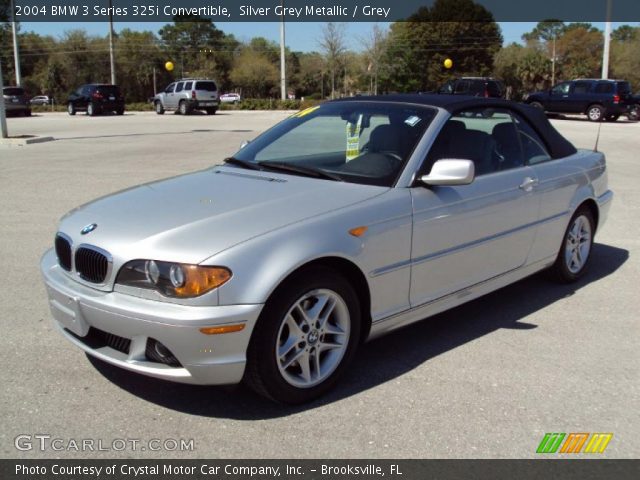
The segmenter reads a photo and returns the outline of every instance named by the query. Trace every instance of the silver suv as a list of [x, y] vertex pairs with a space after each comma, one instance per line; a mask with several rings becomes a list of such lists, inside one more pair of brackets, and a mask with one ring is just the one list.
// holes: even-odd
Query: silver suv
[[219, 98], [216, 84], [213, 80], [189, 78], [184, 78], [167, 86], [165, 90], [154, 97], [154, 106], [157, 114], [163, 114], [168, 110], [176, 111], [184, 115], [190, 114], [193, 110], [202, 110], [211, 115], [215, 114], [219, 106]]

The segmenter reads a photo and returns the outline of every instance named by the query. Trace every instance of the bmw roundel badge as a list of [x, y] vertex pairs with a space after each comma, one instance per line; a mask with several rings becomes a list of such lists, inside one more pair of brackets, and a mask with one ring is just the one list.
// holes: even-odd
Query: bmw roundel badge
[[87, 225], [83, 228], [82, 229], [80, 233], [83, 235], [85, 235], [93, 231], [97, 228], [98, 225], [96, 223], [92, 223], [92, 224]]

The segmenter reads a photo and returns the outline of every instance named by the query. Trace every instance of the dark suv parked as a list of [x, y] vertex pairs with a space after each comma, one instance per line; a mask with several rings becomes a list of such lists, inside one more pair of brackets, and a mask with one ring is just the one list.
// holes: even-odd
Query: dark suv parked
[[82, 86], [70, 95], [67, 102], [69, 115], [75, 115], [77, 111], [85, 111], [88, 115], [93, 116], [105, 112], [114, 112], [119, 115], [123, 114], [125, 110], [125, 99], [117, 85], [101, 84], [88, 84]]
[[462, 78], [450, 80], [438, 89], [437, 93], [442, 94], [465, 95], [496, 98], [504, 98], [505, 94], [505, 88], [503, 83], [499, 80], [491, 78], [481, 77], [462, 77]]
[[28, 97], [23, 88], [19, 87], [9, 86], [3, 88], [3, 95], [7, 116], [12, 114], [30, 116], [31, 114], [31, 110]]
[[543, 109], [547, 112], [561, 113], [586, 114], [591, 121], [616, 121], [620, 115], [629, 113], [632, 103], [631, 90], [628, 82], [621, 80], [578, 79], [576, 80], [559, 83], [549, 90], [534, 93], [527, 96], [525, 102], [533, 106]]

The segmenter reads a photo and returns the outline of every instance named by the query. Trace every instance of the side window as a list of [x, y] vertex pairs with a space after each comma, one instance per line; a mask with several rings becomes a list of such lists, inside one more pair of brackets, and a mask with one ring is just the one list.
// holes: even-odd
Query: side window
[[427, 174], [435, 162], [442, 159], [466, 159], [474, 162], [476, 176], [480, 176], [523, 166], [524, 162], [516, 125], [509, 111], [503, 109], [485, 108], [477, 108], [458, 112], [447, 121], [438, 135], [428, 154], [420, 174]]
[[576, 82], [574, 86], [573, 93], [574, 94], [585, 94], [589, 92], [590, 88], [590, 83], [588, 82]]
[[175, 85], [175, 83], [171, 83], [165, 90], [165, 93], [172, 93], [174, 89]]
[[561, 95], [568, 94], [569, 90], [570, 84], [569, 82], [565, 82], [557, 85], [552, 89], [552, 94]]
[[600, 82], [596, 85], [595, 92], [595, 93], [602, 94], [610, 94], [614, 93], [614, 84], [610, 82]]
[[191, 82], [185, 82], [184, 86], [184, 90], [189, 91], [192, 89], [193, 82], [189, 81]]
[[524, 156], [525, 165], [533, 165], [552, 160], [544, 143], [536, 132], [526, 121], [517, 116], [516, 117], [516, 123]]
[[439, 90], [438, 93], [443, 94], [452, 94], [453, 92], [453, 82], [451, 81], [449, 81], [443, 85]]
[[177, 93], [183, 91], [184, 85], [184, 83], [182, 82], [178, 82], [180, 83], [177, 83], [175, 91]]
[[453, 93], [460, 94], [464, 94], [468, 92], [469, 88], [469, 82], [467, 81], [459, 81], [455, 86], [455, 92]]

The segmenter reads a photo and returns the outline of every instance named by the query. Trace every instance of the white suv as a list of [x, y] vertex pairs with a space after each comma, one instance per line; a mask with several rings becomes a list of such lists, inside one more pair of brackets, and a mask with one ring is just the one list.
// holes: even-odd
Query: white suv
[[157, 114], [163, 114], [168, 110], [176, 111], [185, 116], [195, 110], [202, 110], [211, 115], [215, 114], [219, 106], [219, 101], [217, 88], [216, 84], [213, 80], [186, 78], [170, 84], [164, 91], [157, 94], [154, 98], [154, 106]]

